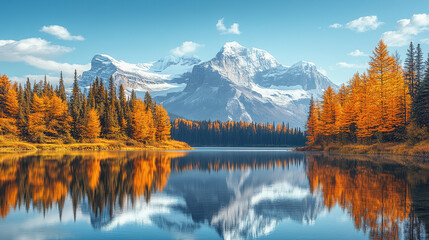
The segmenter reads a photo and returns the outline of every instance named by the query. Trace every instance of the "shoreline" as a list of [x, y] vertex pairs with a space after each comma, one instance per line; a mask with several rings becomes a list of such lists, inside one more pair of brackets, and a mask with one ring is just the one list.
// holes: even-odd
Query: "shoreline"
[[337, 153], [352, 154], [389, 154], [394, 155], [417, 156], [429, 156], [429, 139], [415, 144], [410, 144], [405, 142], [391, 143], [377, 143], [365, 145], [363, 144], [347, 144], [343, 145], [332, 143], [325, 146], [317, 145], [311, 146], [307, 146], [295, 148], [296, 151], [316, 151]]
[[14, 139], [2, 138], [4, 139], [0, 139], [0, 153], [22, 152], [41, 151], [94, 151], [117, 150], [190, 150], [194, 149], [186, 143], [174, 140], [169, 140], [157, 142], [143, 143], [133, 141], [102, 139], [97, 139], [91, 142], [77, 143], [35, 143]]

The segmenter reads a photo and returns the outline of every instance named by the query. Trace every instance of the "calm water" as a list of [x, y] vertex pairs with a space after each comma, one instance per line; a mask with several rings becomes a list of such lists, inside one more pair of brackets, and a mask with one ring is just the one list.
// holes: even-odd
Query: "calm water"
[[148, 152], [104, 152], [88, 153], [84, 152], [28, 154], [4, 154], [0, 156], [0, 239], [239, 239], [427, 239], [426, 230], [429, 225], [429, 172], [423, 165], [424, 159], [418, 159], [418, 163], [410, 164], [408, 158], [390, 157], [348, 156], [295, 152], [272, 148], [200, 148], [194, 151]]

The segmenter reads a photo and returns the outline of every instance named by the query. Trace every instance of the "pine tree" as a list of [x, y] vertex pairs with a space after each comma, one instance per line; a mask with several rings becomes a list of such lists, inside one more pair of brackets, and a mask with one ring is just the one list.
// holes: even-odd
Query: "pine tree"
[[62, 72], [60, 74], [60, 78], [59, 83], [57, 95], [58, 96], [64, 101], [68, 100], [67, 99], [64, 83]]
[[[429, 64], [426, 64], [426, 73], [421, 85], [420, 86], [418, 90], [415, 98], [412, 104], [412, 116], [415, 120], [418, 125], [421, 126], [429, 127]], [[428, 61], [426, 62], [429, 62], [429, 57], [428, 55]]]
[[73, 117], [74, 121], [77, 121], [78, 116], [79, 116], [81, 104], [80, 101], [80, 93], [81, 93], [78, 82], [77, 78], [77, 74], [76, 70], [75, 70], [73, 86], [72, 95], [70, 96], [70, 100], [71, 116]]
[[152, 99], [151, 96], [148, 91], [146, 91], [144, 99], [144, 103], [146, 104], [146, 108], [148, 109], [150, 108], [153, 113], [154, 111], [154, 104]]
[[416, 63], [415, 67], [416, 71], [416, 77], [415, 75], [416, 81], [416, 89], [417, 91], [418, 87], [424, 76], [424, 72], [425, 70], [424, 66], [423, 55], [420, 44], [418, 44], [416, 50], [415, 61]]
[[110, 138], [114, 138], [118, 137], [118, 135], [120, 128], [118, 122], [118, 116], [116, 106], [117, 99], [116, 96], [116, 88], [114, 84], [113, 77], [111, 77], [109, 83], [108, 97], [105, 105], [107, 106], [107, 111], [105, 111], [104, 126], [105, 126], [104, 133], [105, 137]]
[[412, 42], [410, 42], [409, 48], [407, 51], [407, 53], [405, 61], [405, 78], [409, 86], [409, 91], [411, 95], [412, 98], [414, 98], [416, 87], [416, 62], [415, 57], [416, 55], [414, 47]]
[[118, 112], [118, 120], [121, 130], [121, 131], [125, 133], [127, 128], [127, 123], [129, 112], [129, 106], [127, 102], [124, 88], [122, 84], [121, 84], [119, 88], [119, 93]]
[[77, 76], [77, 71], [75, 70], [73, 87], [72, 94], [70, 97], [70, 112], [72, 119], [73, 117], [72, 132], [72, 136], [76, 139], [78, 139], [81, 133], [80, 132], [79, 124], [80, 120], [81, 104], [81, 91], [78, 83]]

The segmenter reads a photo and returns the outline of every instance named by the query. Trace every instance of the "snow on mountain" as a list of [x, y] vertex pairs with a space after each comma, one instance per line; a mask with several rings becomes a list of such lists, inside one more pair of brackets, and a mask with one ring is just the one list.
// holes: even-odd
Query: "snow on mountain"
[[170, 94], [163, 98], [158, 99], [169, 112], [189, 119], [200, 120], [228, 120], [254, 122], [289, 122], [292, 127], [303, 127], [307, 118], [306, 114], [311, 96], [319, 97], [325, 88], [330, 85], [336, 87], [313, 63], [302, 61], [290, 67], [282, 65], [270, 54], [264, 50], [244, 47], [236, 42], [229, 42], [224, 45], [213, 59], [194, 66], [187, 85], [183, 91]]
[[95, 55], [91, 62], [91, 69], [83, 73], [79, 83], [83, 87], [89, 87], [96, 77], [102, 78], [106, 85], [111, 75], [118, 87], [121, 83], [129, 93], [133, 88], [140, 96], [147, 91], [172, 114], [194, 120], [228, 120], [254, 122], [289, 122], [292, 127], [304, 127], [310, 96], [319, 97], [328, 86], [336, 87], [323, 73], [316, 65], [310, 62], [301, 61], [289, 67], [281, 64], [269, 53], [263, 49], [245, 47], [236, 42], [228, 42], [220, 50], [213, 59], [202, 63], [197, 57], [186, 57], [168, 56], [154, 62], [133, 64], [118, 60], [107, 55], [99, 54]]
[[96, 54], [91, 61], [91, 69], [87, 71], [83, 72], [80, 82], [81, 87], [89, 87], [96, 77], [102, 78], [105, 84], [107, 83], [111, 76], [112, 76], [116, 85], [124, 84], [124, 87], [130, 92], [133, 88], [135, 91], [144, 92], [149, 91], [155, 96], [165, 94], [169, 92], [174, 92], [181, 91], [186, 85], [187, 77], [186, 73], [190, 72], [195, 64], [197, 64], [201, 61], [195, 57], [182, 57], [168, 56], [155, 62], [132, 64], [122, 61], [117, 60], [107, 55], [101, 54]]

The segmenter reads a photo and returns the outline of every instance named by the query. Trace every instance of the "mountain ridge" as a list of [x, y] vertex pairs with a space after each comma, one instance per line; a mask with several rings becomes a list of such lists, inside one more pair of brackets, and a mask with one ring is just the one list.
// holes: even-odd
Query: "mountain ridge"
[[83, 73], [80, 82], [82, 87], [87, 87], [97, 77], [102, 77], [105, 82], [112, 76], [116, 85], [123, 84], [128, 93], [134, 88], [140, 97], [147, 91], [172, 114], [178, 115], [190, 120], [208, 120], [260, 122], [289, 122], [292, 127], [303, 127], [305, 123], [309, 100], [312, 95], [316, 98], [320, 97], [324, 89], [330, 86], [337, 88], [322, 71], [313, 62], [301, 61], [290, 66], [286, 66], [277, 61], [271, 54], [264, 50], [257, 48], [247, 48], [234, 41], [225, 43], [213, 58], [203, 62], [195, 56], [186, 57], [168, 56], [156, 61], [145, 63], [132, 64], [117, 60], [107, 55], [101, 54], [95, 55], [91, 62], [91, 69]]

